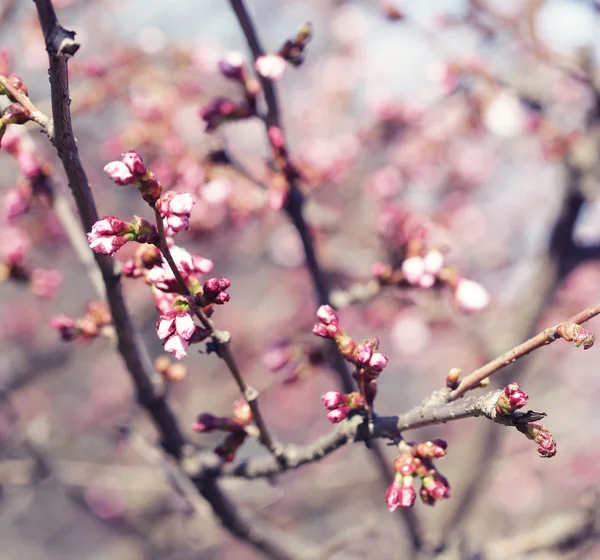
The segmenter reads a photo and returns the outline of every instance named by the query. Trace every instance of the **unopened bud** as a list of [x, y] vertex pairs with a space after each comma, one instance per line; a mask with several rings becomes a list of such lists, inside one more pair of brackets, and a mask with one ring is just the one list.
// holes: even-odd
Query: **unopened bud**
[[446, 382], [446, 386], [451, 389], [455, 389], [459, 386], [460, 375], [462, 370], [459, 368], [451, 368], [447, 375]]

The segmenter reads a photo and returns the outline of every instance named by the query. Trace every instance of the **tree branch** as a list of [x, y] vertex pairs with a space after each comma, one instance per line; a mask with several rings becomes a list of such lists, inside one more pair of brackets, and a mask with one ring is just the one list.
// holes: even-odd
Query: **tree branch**
[[479, 385], [480, 382], [505, 367], [535, 350], [543, 346], [550, 344], [562, 336], [561, 332], [566, 325], [571, 324], [579, 325], [600, 314], [600, 303], [575, 315], [566, 321], [551, 328], [546, 329], [523, 343], [517, 346], [473, 372], [463, 379], [455, 390], [450, 393], [449, 400], [455, 400], [471, 389]]
[[[75, 33], [59, 26], [51, 0], [34, 0], [44, 35], [50, 64], [49, 70], [54, 128], [49, 131], [48, 136], [54, 139], [54, 145], [61, 160], [78, 210], [84, 231], [90, 231], [92, 226], [98, 219], [98, 214], [88, 180], [79, 155], [71, 121], [68, 70], [68, 58], [77, 52], [79, 45], [74, 39]], [[132, 322], [124, 300], [119, 276], [112, 258], [94, 252], [94, 257], [100, 269], [106, 289], [106, 293], [117, 335], [118, 349], [134, 383], [139, 403], [150, 415], [161, 436], [161, 443], [166, 452], [180, 461], [188, 445], [166, 397], [162, 380], [154, 369], [150, 358]], [[215, 480], [201, 478], [193, 481], [197, 489], [208, 502], [225, 527], [235, 536], [245, 541], [271, 558], [286, 559], [298, 558], [296, 552], [284, 547], [285, 542], [277, 543], [271, 542], [268, 533], [252, 529], [222, 491]]]
[[[303, 214], [305, 198], [294, 175], [289, 173], [288, 182], [288, 197], [284, 208], [297, 231], [302, 243], [307, 265], [319, 305], [331, 305], [330, 289], [317, 257], [312, 235]], [[253, 22], [243, 0], [230, 0], [231, 5], [245, 36], [254, 61], [265, 53], [259, 39]], [[267, 107], [267, 114], [264, 120], [267, 132], [271, 125], [283, 130], [277, 92], [273, 83], [258, 73]], [[345, 393], [354, 391], [354, 383], [343, 357], [338, 350], [334, 340], [327, 341], [328, 357], [339, 379], [340, 386]], [[402, 509], [401, 514], [414, 550], [422, 549], [422, 531], [415, 513], [412, 509]], [[383, 484], [387, 486], [387, 481], [392, 479], [394, 474], [382, 450], [376, 442], [367, 442], [378, 470]]]
[[[530, 411], [526, 413], [518, 412], [510, 416], [497, 415], [495, 406], [501, 391], [496, 390], [479, 397], [472, 397], [449, 403], [432, 399], [400, 416], [374, 416], [371, 433], [362, 415], [357, 414], [342, 421], [328, 434], [314, 442], [304, 446], [294, 445], [286, 445], [282, 447], [282, 453], [285, 458], [284, 470], [294, 470], [306, 464], [321, 460], [347, 443], [379, 438], [394, 440], [400, 437], [404, 431], [466, 418], [483, 416], [496, 423], [507, 426], [514, 426], [538, 420], [545, 417], [544, 413]], [[238, 463], [225, 463], [213, 468], [208, 467], [207, 471], [214, 476], [233, 476], [251, 479], [267, 477], [281, 471], [281, 466], [271, 455], [248, 459]]]

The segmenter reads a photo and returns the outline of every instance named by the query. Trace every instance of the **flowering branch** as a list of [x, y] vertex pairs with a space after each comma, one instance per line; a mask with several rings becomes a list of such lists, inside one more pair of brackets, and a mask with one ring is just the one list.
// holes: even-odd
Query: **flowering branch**
[[[259, 407], [258, 401], [259, 395], [258, 391], [247, 384], [241, 372], [229, 345], [230, 338], [228, 333], [218, 330], [213, 322], [203, 311], [200, 307], [196, 306], [195, 313], [203, 326], [209, 333], [216, 348], [217, 355], [222, 358], [236, 382], [241, 393], [250, 407], [255, 422], [260, 434], [260, 440], [274, 455], [278, 456], [278, 449], [268, 429]], [[155, 207], [155, 216], [159, 239], [159, 247], [183, 292], [195, 296], [190, 290], [182, 276], [172, 256], [166, 240], [163, 219], [157, 207]]]
[[[330, 305], [331, 295], [329, 287], [318, 260], [312, 236], [303, 214], [304, 196], [298, 185], [298, 174], [289, 162], [281, 120], [280, 111], [276, 88], [271, 80], [264, 76], [262, 72], [258, 72], [258, 78], [262, 87], [267, 108], [267, 114], [264, 120], [268, 138], [277, 156], [284, 154], [283, 158], [287, 172], [283, 173], [287, 189], [285, 203], [283, 207], [297, 231], [301, 240], [308, 268], [319, 306]], [[264, 57], [264, 50], [257, 35], [256, 30], [243, 0], [229, 0], [244, 34], [256, 65], [259, 58]], [[333, 344], [329, 344], [331, 363], [339, 378], [342, 390], [346, 393], [351, 393], [354, 389], [354, 384], [342, 355]], [[422, 548], [422, 531], [413, 510], [403, 509], [403, 521], [407, 529], [414, 551]], [[383, 480], [389, 478], [390, 471], [382, 450], [374, 443], [368, 444]]]
[[18, 89], [7, 76], [0, 73], [0, 87], [8, 92], [10, 98], [14, 101], [18, 103], [28, 111], [28, 118], [38, 124], [52, 141], [54, 137], [52, 120], [38, 109], [31, 101], [26, 90]]
[[[283, 445], [281, 451], [285, 459], [284, 470], [292, 470], [321, 459], [348, 443], [379, 438], [394, 440], [401, 437], [404, 431], [466, 418], [483, 416], [496, 423], [507, 426], [519, 426], [545, 417], [544, 413], [530, 411], [526, 413], [518, 412], [506, 417], [497, 413], [496, 403], [502, 391], [497, 390], [480, 397], [469, 397], [456, 402], [446, 403], [442, 402], [416, 407], [404, 414], [397, 416], [374, 416], [371, 431], [367, 425], [363, 416], [356, 414], [337, 423], [332, 431], [315, 442], [304, 446], [292, 445]], [[263, 456], [236, 463], [222, 464], [212, 469], [212, 474], [216, 476], [232, 476], [252, 479], [270, 476], [281, 471], [281, 465], [270, 456]]]
[[531, 352], [560, 338], [570, 341], [575, 341], [577, 345], [583, 344], [584, 348], [589, 348], [593, 343], [595, 337], [583, 329], [579, 325], [600, 314], [600, 303], [575, 315], [565, 322], [545, 330], [474, 371], [466, 377], [462, 379], [457, 388], [450, 393], [449, 400], [455, 400], [468, 391], [478, 386], [483, 380]]
[[[49, 123], [46, 131], [50, 138], [54, 137], [54, 145], [61, 160], [85, 230], [89, 233], [99, 217], [87, 177], [79, 156], [71, 120], [67, 60], [78, 50], [79, 44], [74, 41], [74, 32], [66, 30], [59, 25], [50, 0], [35, 0], [36, 5], [45, 40], [50, 63], [49, 73], [54, 127]], [[161, 435], [161, 442], [165, 451], [177, 459], [182, 459], [188, 444], [166, 398], [162, 381], [154, 369], [151, 360], [134, 327], [124, 300], [119, 276], [111, 257], [96, 252], [94, 256], [101, 271], [117, 335], [118, 349], [127, 367], [135, 386], [139, 403], [146, 409]], [[210, 503], [215, 513], [231, 533], [274, 558], [292, 558], [293, 554], [280, 544], [271, 542], [267, 533], [250, 527], [220, 488], [215, 480], [208, 480], [200, 477], [193, 480], [194, 484], [203, 497]]]

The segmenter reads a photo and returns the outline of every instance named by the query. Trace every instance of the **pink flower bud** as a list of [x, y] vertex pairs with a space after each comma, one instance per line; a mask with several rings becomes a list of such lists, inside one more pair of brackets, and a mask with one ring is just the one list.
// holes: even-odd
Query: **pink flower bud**
[[243, 399], [239, 399], [234, 402], [233, 407], [233, 419], [242, 426], [246, 426], [250, 424], [253, 420], [253, 416], [252, 411], [248, 403]]
[[545, 426], [538, 422], [531, 422], [525, 425], [516, 425], [517, 430], [525, 434], [528, 439], [533, 439], [537, 445], [538, 443], [538, 453], [543, 458], [550, 458], [556, 455], [557, 449], [556, 441], [553, 436]]
[[435, 501], [450, 497], [450, 488], [445, 479], [437, 473], [434, 475], [427, 476], [422, 479], [423, 487], [431, 498]]
[[351, 409], [349, 406], [342, 406], [334, 410], [331, 410], [327, 415], [328, 419], [333, 423], [338, 423], [347, 417]]
[[386, 366], [388, 362], [388, 358], [379, 352], [375, 352], [372, 356], [370, 360], [369, 365], [372, 370], [377, 373], [381, 373]]
[[28, 239], [20, 229], [16, 228], [4, 228], [0, 237], [0, 262], [2, 262], [10, 267], [15, 266], [23, 266], [27, 261], [31, 247]]
[[194, 272], [201, 274], [207, 274], [212, 271], [214, 267], [214, 263], [209, 259], [203, 258], [197, 255], [192, 255], [192, 267]]
[[317, 316], [321, 322], [325, 325], [333, 324], [336, 323], [340, 323], [337, 315], [332, 307], [328, 305], [321, 305], [318, 309]]
[[397, 472], [392, 483], [388, 488], [385, 497], [389, 512], [395, 511], [399, 507], [408, 508], [412, 507], [416, 498], [416, 493], [414, 489], [412, 476], [404, 476], [398, 473]]
[[51, 319], [51, 324], [52, 328], [58, 331], [62, 340], [66, 342], [72, 341], [76, 338], [78, 334], [78, 330], [76, 326], [76, 320], [72, 317], [64, 314], [55, 316]]
[[228, 77], [226, 78], [242, 81], [244, 78], [244, 74], [243, 69], [245, 61], [244, 55], [237, 51], [226, 53], [225, 58], [218, 63], [219, 70], [223, 76]]
[[21, 188], [17, 187], [8, 191], [2, 200], [3, 214], [10, 223], [27, 213], [30, 209], [31, 195]]
[[208, 413], [204, 413], [199, 415], [195, 423], [193, 424], [192, 429], [197, 432], [204, 433], [210, 432], [218, 429], [218, 417]]
[[41, 174], [41, 169], [38, 160], [32, 152], [21, 150], [17, 156], [17, 161], [22, 174], [24, 175], [24, 177], [30, 180], [37, 178]]
[[331, 411], [336, 409], [345, 404], [347, 399], [345, 395], [337, 391], [328, 391], [327, 393], [323, 394], [321, 398], [326, 409]]
[[31, 272], [30, 281], [30, 286], [33, 293], [39, 297], [47, 299], [54, 298], [59, 288], [63, 281], [63, 275], [57, 270], [37, 268]]
[[263, 77], [274, 81], [280, 79], [283, 75], [286, 69], [286, 61], [281, 56], [274, 54], [268, 54], [259, 57], [256, 59], [255, 66], [256, 71]]
[[88, 241], [90, 246], [95, 252], [109, 255], [113, 255], [125, 244], [132, 239], [133, 235], [126, 235], [134, 232], [130, 224], [111, 216], [107, 216], [100, 220], [93, 225], [91, 232], [87, 234]]
[[21, 139], [20, 132], [14, 127], [8, 127], [2, 137], [1, 142], [1, 147], [9, 153], [13, 155], [19, 154], [20, 150]]
[[425, 271], [426, 272], [432, 275], [435, 275], [443, 268], [445, 259], [443, 254], [437, 250], [430, 250], [423, 259], [424, 263]]
[[114, 183], [118, 185], [130, 185], [134, 183], [136, 179], [130, 169], [121, 161], [114, 161], [107, 164], [104, 168], [104, 170], [109, 176]]
[[368, 365], [373, 355], [374, 345], [372, 341], [368, 341], [358, 346], [357, 351], [357, 356], [356, 358], [358, 363], [364, 366]]
[[133, 150], [130, 150], [122, 156], [122, 161], [136, 179], [144, 178], [149, 173], [144, 163], [140, 154]]
[[462, 278], [464, 279], [460, 279], [454, 293], [455, 301], [460, 308], [462, 310], [466, 312], [476, 312], [482, 310], [489, 304], [490, 298], [488, 293], [482, 285], [474, 281], [469, 280]]
[[415, 257], [410, 257], [404, 260], [401, 267], [405, 280], [409, 283], [413, 285], [417, 285], [425, 271], [425, 264], [423, 259], [418, 256], [413, 256]]
[[224, 291], [232, 284], [225, 276], [220, 278], [212, 278], [206, 281], [203, 286], [203, 298], [210, 303], [223, 304], [230, 300], [230, 296]]
[[443, 440], [435, 440], [433, 441], [429, 441], [413, 445], [413, 453], [417, 456], [423, 458], [443, 458], [446, 454], [447, 443]]
[[504, 391], [500, 395], [496, 403], [496, 409], [499, 415], [509, 415], [526, 405], [529, 399], [529, 398], [521, 389], [517, 383], [511, 383], [505, 387]]
[[420, 288], [427, 289], [431, 288], [435, 283], [435, 276], [427, 272], [423, 274], [419, 280], [418, 285]]
[[312, 333], [318, 336], [325, 338], [330, 338], [330, 335], [327, 329], [327, 326], [322, 323], [318, 323], [313, 326]]
[[283, 149], [285, 146], [285, 137], [283, 132], [281, 128], [276, 126], [270, 126], [268, 130], [268, 134], [270, 141], [273, 146], [279, 150]]

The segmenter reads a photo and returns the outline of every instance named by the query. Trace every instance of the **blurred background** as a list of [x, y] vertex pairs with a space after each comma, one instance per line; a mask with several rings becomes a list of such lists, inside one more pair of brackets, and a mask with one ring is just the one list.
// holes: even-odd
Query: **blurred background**
[[[377, 409], [382, 415], [405, 412], [443, 385], [450, 367], [470, 371], [542, 329], [600, 301], [600, 180], [598, 160], [600, 132], [600, 6], [589, 0], [432, 0], [422, 2], [247, 0], [265, 50], [274, 53], [308, 21], [315, 32], [301, 67], [289, 67], [277, 83], [291, 157], [305, 176], [306, 213], [345, 328], [356, 340], [377, 335], [390, 364], [380, 379]], [[308, 443], [331, 430], [319, 398], [337, 384], [336, 374], [313, 357], [321, 341], [310, 334], [317, 306], [299, 238], [285, 213], [268, 208], [269, 154], [263, 123], [256, 119], [227, 123], [208, 134], [198, 112], [218, 95], [242, 100], [240, 87], [220, 75], [217, 64], [229, 51], [248, 51], [228, 1], [63, 0], [54, 2], [62, 25], [76, 31], [82, 47], [70, 64], [75, 132], [101, 215], [152, 217], [135, 190], [114, 186], [101, 169], [129, 148], [138, 150], [165, 187], [192, 193], [196, 199], [190, 230], [179, 235], [178, 244], [215, 262], [214, 274], [231, 279], [231, 303], [216, 310], [216, 324], [231, 333], [234, 351], [249, 382], [261, 391], [262, 410], [276, 438], [285, 442]], [[30, 266], [61, 271], [63, 283], [41, 293], [26, 282], [6, 281], [0, 288], [0, 535], [2, 559], [122, 559], [261, 558], [260, 554], [192, 514], [188, 503], [173, 491], [155, 451], [156, 432], [136, 402], [128, 374], [108, 339], [63, 344], [49, 322], [59, 312], [79, 318], [96, 295], [52, 208], [38, 200], [15, 222], [7, 209], [27, 178], [13, 155], [1, 150], [0, 256], [17, 228], [30, 239]], [[517, 380], [529, 395], [531, 408], [549, 413], [546, 424], [558, 441], [558, 454], [551, 461], [538, 458], [534, 444], [516, 432], [478, 418], [410, 432], [413, 440], [441, 437], [448, 442], [448, 456], [437, 465], [452, 485], [453, 497], [430, 508], [417, 501], [414, 507], [432, 543], [444, 543], [439, 558], [597, 558], [596, 530], [600, 383], [597, 347], [586, 351], [559, 340], [492, 377], [492, 388]], [[318, 463], [281, 475], [274, 483], [228, 479], [222, 484], [245, 515], [322, 546], [325, 558], [407, 558], [408, 542], [399, 515], [387, 513], [385, 487], [363, 444], [348, 445]], [[446, 260], [490, 291], [491, 305], [480, 314], [462, 315], [447, 288], [424, 290], [389, 287], [355, 299], [356, 287], [372, 283], [375, 262], [393, 263], [401, 248], [405, 216], [427, 228], [429, 244], [447, 248]], [[229, 415], [238, 390], [220, 359], [196, 351], [198, 346], [185, 358], [186, 377], [168, 382], [171, 402], [189, 436], [202, 445], [218, 445], [220, 436], [194, 434], [190, 429], [199, 412]], [[23, 77], [33, 102], [50, 113], [47, 57], [33, 2], [0, 1], [1, 66]], [[129, 306], [153, 359], [164, 353], [154, 331], [157, 315], [151, 293], [139, 281], [123, 279]], [[62, 169], [46, 138], [28, 124], [23, 139], [52, 176], [61, 195], [69, 196]], [[265, 453], [250, 441], [237, 453], [241, 458]], [[236, 165], [224, 165], [213, 155], [225, 151]], [[134, 439], [118, 438], [120, 426], [129, 426]], [[134, 254], [128, 245], [116, 257], [122, 261]], [[595, 320], [587, 328], [600, 333]]]

